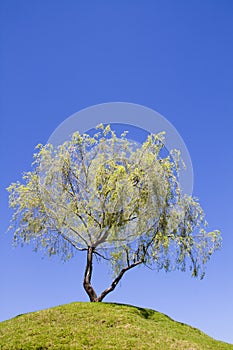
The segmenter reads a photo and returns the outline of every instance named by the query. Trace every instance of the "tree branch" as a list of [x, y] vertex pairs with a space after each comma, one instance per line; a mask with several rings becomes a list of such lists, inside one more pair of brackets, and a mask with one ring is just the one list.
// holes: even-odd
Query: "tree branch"
[[125, 273], [126, 272], [131, 269], [143, 263], [143, 261], [141, 260], [138, 261], [132, 264], [127, 267], [123, 268], [118, 275], [111, 284], [109, 288], [105, 289], [96, 300], [97, 302], [101, 302], [106, 295], [113, 291], [116, 287], [119, 282]]
[[94, 250], [93, 253], [98, 256], [99, 256], [105, 260], [110, 261], [111, 259], [112, 258], [108, 258], [98, 252]]

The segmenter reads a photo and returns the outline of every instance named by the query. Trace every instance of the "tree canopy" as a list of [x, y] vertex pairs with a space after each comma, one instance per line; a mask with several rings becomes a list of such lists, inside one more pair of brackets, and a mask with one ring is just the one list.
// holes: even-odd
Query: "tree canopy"
[[[183, 193], [179, 181], [179, 173], [182, 166], [179, 151], [173, 150], [162, 156], [165, 142], [165, 133], [151, 134], [141, 146], [127, 138], [127, 131], [118, 137], [111, 127], [99, 124], [93, 136], [76, 132], [72, 135], [71, 139], [56, 148], [50, 144], [36, 146], [38, 151], [34, 154], [33, 171], [24, 173], [22, 182], [12, 183], [9, 187], [9, 204], [14, 210], [11, 227], [14, 231], [14, 243], [26, 244], [32, 243], [36, 251], [40, 249], [49, 255], [59, 254], [65, 260], [71, 258], [75, 251], [87, 251], [87, 260], [83, 284], [91, 301], [100, 301], [114, 289], [126, 271], [139, 265], [144, 265], [157, 270], [162, 269], [168, 271], [189, 268], [193, 276], [204, 277], [204, 267], [213, 252], [220, 247], [221, 238], [218, 230], [208, 231], [204, 213], [197, 199]], [[93, 256], [108, 260], [114, 275], [113, 283], [98, 296], [91, 284]]]

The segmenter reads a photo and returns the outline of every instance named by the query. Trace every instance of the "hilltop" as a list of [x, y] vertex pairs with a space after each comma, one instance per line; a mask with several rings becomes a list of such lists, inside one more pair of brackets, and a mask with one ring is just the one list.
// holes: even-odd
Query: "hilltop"
[[175, 321], [163, 314], [153, 310], [127, 305], [107, 303], [90, 303], [78, 302], [17, 316], [14, 318], [0, 323], [0, 350], [35, 349], [39, 350], [50, 349], [78, 349], [82, 350], [87, 349], [103, 350], [108, 349], [117, 349], [124, 350], [137, 349], [142, 350], [155, 349], [196, 350], [233, 349], [233, 345], [214, 340], [199, 330]]

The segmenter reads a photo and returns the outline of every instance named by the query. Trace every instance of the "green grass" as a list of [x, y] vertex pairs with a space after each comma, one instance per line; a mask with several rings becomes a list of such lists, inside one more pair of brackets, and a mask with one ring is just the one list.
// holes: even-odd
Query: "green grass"
[[151, 310], [128, 305], [105, 303], [83, 303], [79, 302], [56, 307], [36, 312], [21, 315], [9, 320], [0, 323], [0, 350], [35, 349], [39, 350], [46, 349], [81, 349], [79, 350], [92, 349], [100, 350], [109, 349], [131, 350], [156, 349], [172, 349], [179, 350], [186, 349], [190, 350], [215, 349], [233, 349], [233, 345], [214, 340], [199, 330], [173, 320], [167, 316], [158, 312]]

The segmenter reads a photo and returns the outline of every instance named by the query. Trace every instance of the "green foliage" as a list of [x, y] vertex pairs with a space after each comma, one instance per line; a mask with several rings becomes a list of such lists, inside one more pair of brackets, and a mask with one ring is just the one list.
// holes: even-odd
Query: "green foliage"
[[136, 349], [145, 350], [149, 349], [166, 350], [170, 349], [189, 350], [191, 349], [196, 350], [227, 350], [233, 349], [233, 345], [214, 340], [197, 329], [181, 323], [176, 322], [167, 316], [153, 310], [127, 305], [104, 303], [74, 303], [19, 316], [10, 320], [6, 321], [0, 323], [0, 347], [2, 350], [51, 349], [74, 349], [78, 350], [89, 349], [97, 350], [118, 349], [123, 350]]
[[140, 147], [126, 138], [126, 132], [118, 138], [112, 129], [101, 124], [97, 128], [97, 133], [92, 137], [86, 134], [74, 133], [71, 139], [55, 149], [52, 145], [38, 145], [33, 164], [33, 170], [23, 175], [23, 182], [13, 183], [8, 189], [10, 207], [14, 209], [11, 226], [14, 230], [14, 240], [16, 244], [33, 243], [36, 251], [39, 247], [50, 255], [61, 254], [64, 260], [71, 258], [74, 249], [83, 250], [90, 247], [110, 261], [113, 270], [116, 274], [123, 268], [139, 261], [152, 268], [170, 270], [179, 269], [184, 270], [189, 267], [193, 276], [203, 276], [205, 264], [215, 250], [220, 247], [221, 238], [218, 230], [210, 232], [206, 231], [206, 223], [203, 211], [197, 199], [182, 193], [178, 180], [181, 163], [179, 152], [173, 149], [166, 157], [161, 158], [161, 151], [164, 146], [164, 133], [149, 135], [147, 140]]

